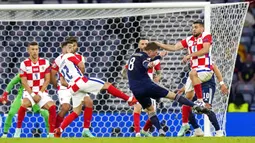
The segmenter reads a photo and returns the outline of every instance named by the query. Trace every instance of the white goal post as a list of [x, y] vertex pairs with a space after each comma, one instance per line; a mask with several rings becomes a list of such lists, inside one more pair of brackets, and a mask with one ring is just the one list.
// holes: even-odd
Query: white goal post
[[[86, 57], [86, 74], [93, 77], [97, 77], [112, 82], [123, 91], [130, 93], [126, 79], [123, 79], [119, 73], [125, 62], [137, 48], [137, 43], [140, 38], [146, 38], [152, 41], [159, 41], [173, 44], [191, 35], [191, 25], [195, 20], [204, 19], [205, 30], [211, 33], [213, 38], [213, 45], [211, 51], [212, 57], [222, 73], [225, 82], [229, 88], [231, 87], [233, 71], [239, 43], [249, 3], [239, 3], [211, 4], [208, 2], [173, 2], [169, 3], [131, 3], [97, 4], [55, 4], [33, 5], [1, 5], [0, 10], [0, 40], [2, 40], [0, 47], [0, 64], [4, 65], [0, 71], [0, 76], [6, 81], [0, 81], [1, 87], [0, 92], [2, 92], [12, 77], [18, 72], [19, 64], [26, 57], [25, 44], [27, 42], [36, 41], [40, 43], [42, 57], [52, 60], [60, 54], [59, 45], [68, 36], [74, 36], [78, 37], [79, 43], [79, 53]], [[110, 137], [112, 132], [106, 128], [120, 128], [124, 137], [135, 136], [128, 130], [132, 125], [132, 107], [129, 107], [119, 99], [111, 97], [104, 98], [106, 94], [101, 92], [100, 96], [91, 96], [94, 101], [94, 115], [92, 123], [92, 132], [95, 136], [104, 137]], [[189, 71], [188, 66], [181, 63], [181, 60], [188, 51], [169, 52], [161, 61], [163, 79], [160, 84], [171, 90], [174, 90], [184, 85]], [[165, 120], [168, 127], [167, 136], [176, 136], [181, 124], [181, 113], [180, 106], [173, 101], [160, 100], [158, 103], [158, 112], [161, 120]], [[213, 110], [216, 114], [220, 124], [221, 129], [225, 132], [226, 114], [228, 103], [228, 97], [220, 94], [218, 83], [213, 104]], [[204, 127], [205, 135], [210, 136], [215, 133], [207, 117], [198, 116], [199, 126]], [[81, 128], [76, 126], [82, 124], [82, 116], [74, 125], [69, 127], [63, 135], [67, 137], [80, 136], [80, 134], [75, 132]], [[28, 116], [28, 121], [24, 123], [23, 136], [30, 137], [31, 135], [26, 129], [34, 126], [30, 122], [41, 120], [39, 116]], [[49, 92], [54, 100], [58, 100], [55, 90], [51, 87]], [[8, 105], [3, 105], [0, 109], [7, 113]], [[12, 101], [16, 96], [14, 92], [8, 98]], [[142, 119], [148, 118], [143, 114]], [[141, 120], [143, 125], [145, 121]], [[153, 134], [157, 134], [154, 130]]]

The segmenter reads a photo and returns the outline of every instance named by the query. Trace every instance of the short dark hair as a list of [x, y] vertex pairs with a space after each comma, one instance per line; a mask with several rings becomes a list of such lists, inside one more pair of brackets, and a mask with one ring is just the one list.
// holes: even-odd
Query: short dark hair
[[68, 37], [64, 40], [74, 43], [72, 42], [78, 43], [77, 37]]
[[155, 42], [149, 42], [145, 48], [142, 50], [148, 51], [150, 50], [154, 51], [160, 48], [159, 47]]
[[193, 24], [199, 24], [203, 26], [204, 26], [204, 21], [202, 20], [196, 20], [198, 21], [194, 21]]
[[37, 46], [39, 44], [36, 42], [30, 42], [29, 44], [28, 42], [28, 47], [33, 46]]
[[61, 48], [65, 48], [63, 47], [66, 46], [69, 44], [73, 44], [73, 42], [71, 41], [66, 41], [62, 43]]
[[67, 44], [66, 40], [65, 42], [62, 42], [61, 44], [61, 48], [64, 48]]

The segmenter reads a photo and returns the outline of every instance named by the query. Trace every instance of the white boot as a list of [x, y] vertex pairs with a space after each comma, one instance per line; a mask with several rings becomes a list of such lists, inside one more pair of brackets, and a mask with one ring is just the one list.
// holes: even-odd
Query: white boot
[[21, 128], [17, 128], [15, 129], [14, 138], [20, 138], [21, 130]]
[[136, 137], [141, 137], [141, 134], [140, 133], [136, 133], [135, 136]]
[[7, 138], [7, 134], [3, 134], [1, 138]]
[[193, 137], [203, 137], [204, 135], [204, 133], [201, 128], [196, 128], [198, 129], [194, 129], [194, 132]]
[[222, 130], [217, 130], [219, 131], [216, 131], [215, 137], [224, 137], [224, 134]]

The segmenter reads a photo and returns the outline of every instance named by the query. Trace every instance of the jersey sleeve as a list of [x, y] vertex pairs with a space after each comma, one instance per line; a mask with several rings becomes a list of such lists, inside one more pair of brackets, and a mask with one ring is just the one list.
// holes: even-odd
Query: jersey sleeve
[[72, 62], [76, 65], [77, 65], [81, 62], [77, 57], [73, 56], [69, 57], [67, 59]]
[[150, 57], [149, 59], [148, 56], [143, 55], [142, 57], [141, 55], [142, 61], [142, 65], [147, 69], [148, 69], [148, 65], [150, 61]]
[[181, 43], [184, 48], [188, 48], [188, 44], [186, 39], [182, 39], [184, 40], [181, 40]]
[[86, 57], [82, 56], [81, 55], [82, 59], [81, 61], [84, 63], [86, 62], [85, 59], [85, 58]]
[[8, 84], [6, 88], [6, 90], [9, 94], [13, 88], [16, 84], [21, 82], [20, 74], [17, 74]]
[[48, 60], [46, 60], [46, 66], [45, 73], [50, 73], [51, 67]]
[[203, 39], [203, 43], [205, 43], [210, 42], [208, 43], [212, 44], [212, 36], [210, 34], [206, 35]]
[[19, 70], [20, 77], [26, 77], [27, 73], [26, 71], [26, 67], [24, 62], [22, 62], [20, 66], [20, 72]]
[[159, 61], [154, 68], [156, 71], [162, 70], [161, 69], [161, 65]]
[[59, 68], [57, 64], [56, 65], [56, 60], [54, 60], [54, 62], [52, 64], [51, 69], [57, 71], [59, 71]]

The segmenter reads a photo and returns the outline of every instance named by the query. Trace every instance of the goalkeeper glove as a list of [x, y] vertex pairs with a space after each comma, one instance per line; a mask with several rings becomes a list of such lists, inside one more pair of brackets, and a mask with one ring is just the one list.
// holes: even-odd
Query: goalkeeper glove
[[0, 101], [4, 104], [6, 104], [8, 101], [7, 97], [8, 93], [8, 92], [5, 91], [0, 99]]

